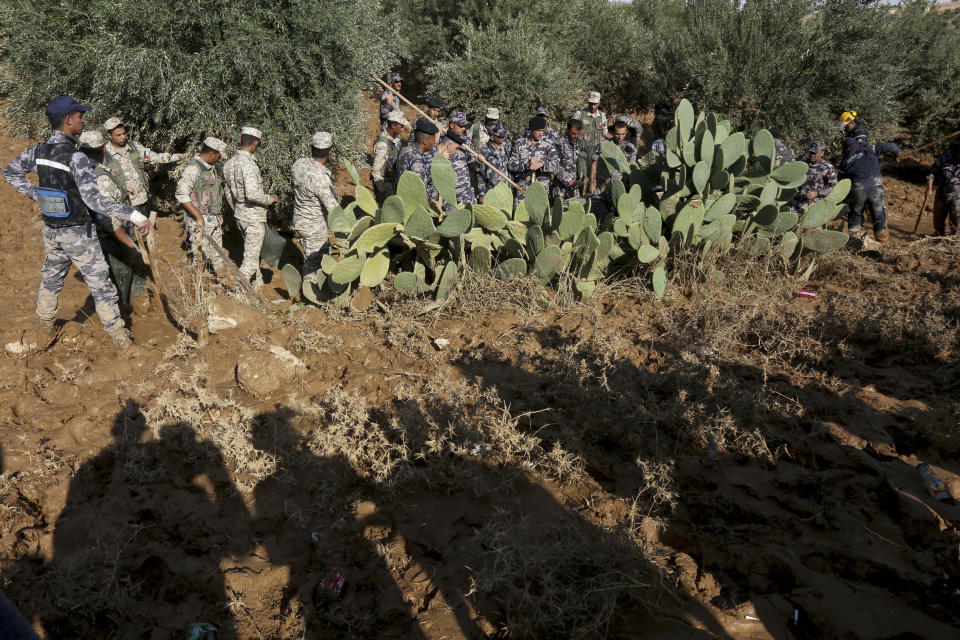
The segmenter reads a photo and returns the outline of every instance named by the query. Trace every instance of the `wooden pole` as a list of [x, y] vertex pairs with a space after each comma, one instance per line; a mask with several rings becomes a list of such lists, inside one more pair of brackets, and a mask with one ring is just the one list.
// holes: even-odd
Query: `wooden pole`
[[144, 242], [139, 230], [135, 229], [135, 235], [144, 263], [147, 267], [148, 285], [150, 292], [152, 306], [155, 312], [163, 313], [163, 309], [161, 296], [154, 273], [150, 252]]
[[[525, 195], [525, 189], [521, 187], [513, 181], [505, 174], [487, 161], [482, 155], [470, 147], [465, 145], [460, 147], [472, 155], [483, 164], [490, 168], [508, 183]], [[438, 123], [434, 119], [430, 118], [427, 114], [384, 81], [374, 76], [370, 76], [376, 81], [385, 88], [394, 92], [404, 102], [424, 118], [439, 127]]]
[[211, 235], [204, 229], [201, 234], [220, 256], [224, 263], [229, 266], [240, 284], [244, 289], [248, 296], [252, 298], [263, 307], [267, 306], [263, 299], [246, 278], [240, 273], [238, 268], [231, 259], [227, 251], [213, 239]]
[[913, 232], [915, 234], [917, 233], [922, 216], [928, 199], [929, 193], [925, 191], [924, 199], [916, 220], [915, 226]]
[[957, 131], [913, 150], [910, 150], [910, 153], [918, 153], [936, 144], [959, 135], [960, 135], [960, 131]]

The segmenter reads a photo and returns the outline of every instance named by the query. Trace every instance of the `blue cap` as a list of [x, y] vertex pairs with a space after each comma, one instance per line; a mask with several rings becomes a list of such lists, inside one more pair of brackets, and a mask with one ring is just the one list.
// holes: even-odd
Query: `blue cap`
[[508, 132], [506, 127], [502, 122], [498, 120], [490, 123], [487, 127], [487, 130], [490, 135], [494, 135], [506, 138]]
[[49, 101], [46, 106], [46, 113], [49, 119], [54, 119], [78, 111], [84, 112], [92, 110], [92, 107], [79, 104], [73, 97], [67, 96], [59, 96]]

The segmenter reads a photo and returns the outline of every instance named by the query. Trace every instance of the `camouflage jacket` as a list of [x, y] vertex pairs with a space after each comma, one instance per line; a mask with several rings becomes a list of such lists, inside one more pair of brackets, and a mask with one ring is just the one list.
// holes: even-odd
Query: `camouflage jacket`
[[402, 145], [402, 141], [400, 137], [392, 138], [385, 132], [381, 132], [374, 142], [373, 150], [374, 155], [371, 172], [371, 179], [375, 182], [381, 182], [385, 180], [394, 181], [396, 177], [393, 172], [395, 160]]
[[149, 195], [148, 188], [148, 180], [144, 170], [144, 164], [163, 164], [182, 160], [183, 154], [157, 153], [134, 142], [128, 142], [124, 147], [119, 148], [108, 142], [104, 158], [104, 163], [109, 171], [120, 179], [122, 184], [129, 194], [132, 205], [137, 206], [146, 203]]
[[331, 173], [327, 167], [310, 157], [304, 157], [297, 160], [292, 166], [292, 174], [294, 190], [294, 204], [293, 223], [295, 227], [302, 220], [325, 220], [331, 211], [339, 205], [332, 186]]
[[[557, 172], [559, 165], [559, 159], [554, 145], [544, 139], [534, 144], [528, 137], [517, 140], [511, 153], [508, 166], [513, 175], [517, 184], [524, 189], [531, 184], [534, 179], [542, 183], [549, 192], [551, 175]], [[535, 157], [543, 162], [544, 166], [536, 170], [531, 170], [528, 165], [529, 161]], [[523, 193], [518, 193], [517, 197], [518, 201], [523, 199]]]
[[398, 179], [404, 172], [411, 171], [420, 176], [426, 186], [428, 199], [432, 201], [438, 200], [439, 196], [433, 184], [430, 174], [430, 165], [437, 147], [425, 153], [421, 152], [414, 142], [402, 148], [397, 156], [395, 166]]
[[556, 145], [558, 164], [553, 191], [555, 197], [569, 198], [579, 196], [579, 189], [570, 183], [575, 182], [583, 176], [578, 176], [578, 157], [580, 153], [580, 141], [572, 142], [568, 136], [564, 134]]
[[927, 178], [936, 180], [938, 192], [953, 200], [960, 198], [960, 164], [956, 160], [956, 154], [951, 152], [947, 152], [938, 157], [928, 172]]
[[[547, 126], [545, 130], [542, 138], [555, 146], [557, 145], [562, 136], [553, 128], [551, 126]], [[530, 132], [529, 127], [525, 127], [521, 133], [517, 140], [524, 139], [528, 139]]]
[[[480, 150], [481, 155], [492, 165], [508, 176], [509, 175], [508, 156], [505, 143], [498, 148], [492, 142], [488, 141]], [[487, 192], [501, 182], [505, 182], [504, 178], [485, 165], [478, 164], [476, 173], [477, 181], [477, 195], [482, 198]]]
[[[794, 209], [798, 211], [803, 207], [819, 201], [828, 195], [837, 184], [838, 178], [836, 169], [828, 160], [822, 159], [817, 163], [811, 165], [809, 159], [805, 161], [809, 164], [806, 182], [799, 189], [791, 204]], [[818, 195], [814, 198], [806, 197], [815, 190]]]
[[775, 141], [776, 156], [774, 168], [777, 168], [788, 162], [795, 161], [795, 152], [779, 139]]
[[[118, 179], [109, 172], [103, 164], [97, 164], [94, 169], [98, 187], [101, 193], [109, 199], [129, 205], [129, 196], [122, 188]], [[96, 215], [98, 229], [107, 233], [113, 233], [116, 229], [123, 228], [132, 234], [132, 223], [122, 221], [114, 217]]]
[[[381, 129], [385, 128], [387, 123], [387, 117], [391, 111], [400, 109], [400, 100], [396, 92], [391, 89], [387, 89], [382, 92], [380, 100], [379, 114]], [[388, 107], [387, 102], [388, 96], [392, 96], [392, 104]]]
[[222, 181], [215, 168], [201, 159], [199, 155], [195, 155], [193, 159], [184, 170], [176, 185], [175, 197], [178, 203], [192, 202], [203, 216], [219, 216], [221, 212], [223, 190]]
[[[456, 174], [456, 191], [458, 202], [476, 204], [476, 198], [471, 179], [471, 173], [473, 168], [477, 163], [475, 157], [470, 153], [462, 148], [450, 158], [450, 160]], [[463, 146], [473, 148], [472, 140], [467, 139]]]
[[595, 115], [588, 110], [582, 110], [578, 111], [574, 114], [574, 118], [582, 121], [583, 125], [583, 130], [581, 142], [581, 150], [588, 150], [592, 148], [603, 140], [607, 125], [607, 116], [603, 111], [598, 109]]
[[228, 202], [233, 209], [237, 219], [247, 222], [266, 222], [267, 212], [267, 207], [273, 203], [273, 199], [264, 191], [260, 170], [253, 155], [245, 150], [239, 149], [223, 166], [224, 181], [226, 186], [225, 193]]
[[[129, 206], [105, 196], [100, 191], [95, 173], [95, 164], [83, 152], [77, 151], [72, 154], [68, 168], [79, 191], [84, 203], [91, 211], [101, 215], [124, 220], [142, 221], [144, 216]], [[37, 171], [36, 152], [38, 145], [34, 145], [15, 158], [2, 169], [2, 177], [19, 192], [36, 201], [35, 186], [27, 179], [26, 174]], [[68, 143], [75, 146], [77, 141], [62, 131], [56, 130], [45, 142], [49, 144], [59, 144]]]

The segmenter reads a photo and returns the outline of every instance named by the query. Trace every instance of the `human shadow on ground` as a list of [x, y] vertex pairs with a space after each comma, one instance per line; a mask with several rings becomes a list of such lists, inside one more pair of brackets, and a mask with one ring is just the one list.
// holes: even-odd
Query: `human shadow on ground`
[[[525, 415], [527, 431], [582, 458], [590, 475], [613, 494], [661, 521], [647, 520], [648, 538], [676, 550], [670, 563], [685, 591], [722, 609], [728, 629], [749, 632], [752, 615], [775, 637], [903, 637], [920, 629], [927, 638], [953, 637], [960, 620], [952, 604], [957, 592], [956, 522], [960, 520], [958, 508], [929, 498], [916, 471], [901, 460], [887, 428], [908, 421], [908, 415], [895, 418], [876, 410], [854, 393], [840, 395], [814, 381], [795, 386], [788, 377], [725, 359], [722, 354], [686, 352], [652, 344], [647, 360], [615, 356], [601, 344], [587, 341], [571, 351], [568, 346], [578, 341], [557, 327], [526, 331], [541, 347], [532, 354], [507, 355], [487, 345], [457, 364], [464, 374], [500, 395], [515, 414]], [[871, 610], [871, 616], [851, 616], [851, 610]], [[728, 633], [705, 624], [721, 638]]]

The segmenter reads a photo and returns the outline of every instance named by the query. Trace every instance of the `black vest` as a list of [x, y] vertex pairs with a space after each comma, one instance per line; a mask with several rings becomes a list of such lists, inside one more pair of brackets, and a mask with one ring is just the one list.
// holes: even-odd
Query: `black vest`
[[39, 179], [39, 187], [37, 191], [38, 201], [43, 219], [46, 225], [52, 228], [61, 228], [77, 226], [91, 223], [92, 217], [83, 200], [70, 168], [70, 161], [76, 150], [74, 146], [67, 142], [52, 144], [44, 142], [38, 145], [35, 152], [36, 168]]

